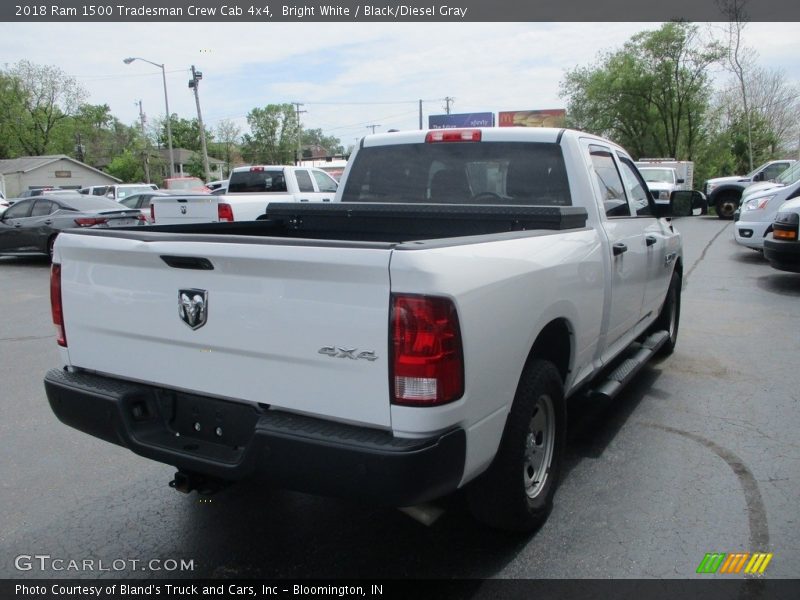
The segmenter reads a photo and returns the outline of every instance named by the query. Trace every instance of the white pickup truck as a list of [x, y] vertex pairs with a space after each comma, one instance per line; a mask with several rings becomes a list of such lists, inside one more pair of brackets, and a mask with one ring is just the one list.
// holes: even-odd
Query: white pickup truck
[[278, 202], [330, 202], [334, 200], [339, 183], [321, 169], [312, 168], [274, 165], [236, 167], [231, 171], [226, 193], [222, 195], [201, 195], [169, 196], [154, 198], [151, 204], [151, 220], [158, 225], [242, 221], [255, 220], [264, 215], [268, 204]]
[[433, 500], [465, 486], [474, 515], [489, 525], [528, 531], [546, 519], [557, 484], [565, 446], [567, 398], [582, 394], [612, 397], [657, 353], [671, 353], [677, 340], [683, 262], [680, 236], [665, 215], [690, 215], [698, 192], [675, 192], [671, 206], [656, 206], [627, 152], [607, 140], [570, 130], [525, 127], [401, 132], [366, 136], [349, 162], [334, 204], [270, 204], [267, 220], [112, 230], [67, 230], [57, 237], [51, 281], [53, 315], [63, 366], [46, 374], [45, 385], [51, 408], [63, 423], [178, 469], [172, 485], [182, 491], [211, 491], [220, 483], [261, 476], [284, 488], [405, 506]]

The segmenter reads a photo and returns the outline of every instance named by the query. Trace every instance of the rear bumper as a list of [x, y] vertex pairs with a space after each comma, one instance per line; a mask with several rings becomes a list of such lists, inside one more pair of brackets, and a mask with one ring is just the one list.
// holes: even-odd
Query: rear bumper
[[422, 439], [395, 438], [387, 431], [349, 425], [233, 402], [188, 394], [81, 372], [73, 373], [55, 369], [47, 373], [44, 382], [51, 409], [63, 423], [96, 437], [123, 446], [144, 457], [174, 466], [183, 471], [230, 481], [262, 476], [281, 487], [310, 493], [362, 499], [392, 506], [406, 506], [440, 497], [456, 489], [462, 477], [465, 459], [466, 439], [464, 429], [454, 429], [434, 437]]
[[769, 261], [771, 266], [779, 270], [800, 273], [800, 242], [796, 241], [789, 241], [775, 240], [770, 236], [765, 239], [764, 244], [764, 256]]

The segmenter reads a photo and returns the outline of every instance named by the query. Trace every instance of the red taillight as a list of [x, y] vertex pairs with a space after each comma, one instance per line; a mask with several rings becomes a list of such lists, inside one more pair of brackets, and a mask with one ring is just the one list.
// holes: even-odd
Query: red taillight
[[59, 346], [67, 347], [64, 325], [61, 288], [61, 265], [53, 263], [51, 267], [50, 292], [51, 302], [52, 319], [56, 329], [56, 340]]
[[250, 167], [249, 171], [252, 172], [262, 172], [265, 170], [264, 167], [258, 166], [254, 166], [256, 167]]
[[431, 406], [445, 404], [459, 399], [464, 393], [464, 370], [460, 327], [454, 303], [448, 298], [408, 295], [392, 295], [392, 330], [392, 371], [390, 377], [392, 388], [392, 401], [396, 404], [416, 406]]
[[95, 218], [83, 217], [74, 219], [76, 224], [81, 227], [89, 227], [101, 224], [107, 223], [107, 218]]
[[480, 130], [474, 129], [440, 129], [427, 132], [425, 143], [450, 142], [481, 141], [482, 134]]
[[230, 204], [224, 203], [218, 203], [218, 218], [220, 222], [233, 222], [234, 218], [232, 208]]

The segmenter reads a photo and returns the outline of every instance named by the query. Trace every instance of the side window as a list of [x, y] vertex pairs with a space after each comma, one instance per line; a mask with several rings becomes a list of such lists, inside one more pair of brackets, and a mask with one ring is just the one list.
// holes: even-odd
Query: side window
[[326, 173], [322, 171], [312, 170], [312, 173], [319, 189], [319, 192], [337, 192], [338, 185], [335, 180]]
[[774, 163], [776, 164], [769, 165], [763, 172], [764, 175], [762, 181], [770, 181], [777, 178], [788, 166], [788, 163]]
[[601, 199], [607, 216], [611, 218], [618, 217], [631, 217], [630, 207], [624, 193], [622, 180], [609, 150], [601, 146], [591, 145], [589, 149], [591, 158], [601, 195]]
[[311, 178], [307, 170], [296, 170], [295, 174], [300, 192], [315, 192]]
[[31, 212], [31, 217], [44, 216], [49, 215], [53, 210], [53, 203], [49, 200], [37, 200], [35, 203]]
[[137, 208], [140, 198], [138, 195], [134, 195], [127, 198], [120, 200], [120, 204], [128, 208]]
[[32, 206], [32, 201], [19, 201], [5, 211], [3, 215], [3, 219], [11, 219], [28, 217]]
[[648, 195], [646, 185], [637, 171], [629, 160], [619, 155], [620, 167], [627, 195], [630, 199], [637, 216], [654, 216]]

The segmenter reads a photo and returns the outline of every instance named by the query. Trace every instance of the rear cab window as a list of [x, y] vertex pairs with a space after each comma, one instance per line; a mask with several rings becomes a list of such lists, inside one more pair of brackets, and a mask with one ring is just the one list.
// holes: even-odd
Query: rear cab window
[[287, 192], [287, 188], [283, 169], [272, 169], [268, 170], [263, 168], [254, 167], [246, 171], [235, 171], [231, 174], [228, 187], [228, 193], [256, 193]]
[[392, 145], [362, 148], [355, 157], [342, 198], [344, 202], [442, 203], [571, 206], [572, 202], [561, 146], [553, 143], [513, 142], [471, 142], [457, 143], [451, 142], [442, 144], [421, 143]]

